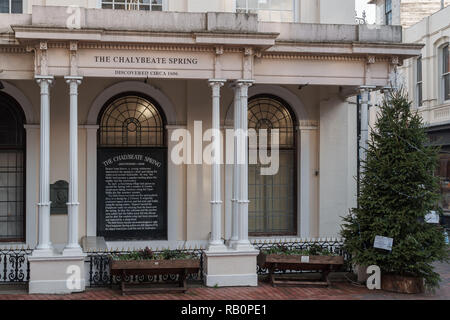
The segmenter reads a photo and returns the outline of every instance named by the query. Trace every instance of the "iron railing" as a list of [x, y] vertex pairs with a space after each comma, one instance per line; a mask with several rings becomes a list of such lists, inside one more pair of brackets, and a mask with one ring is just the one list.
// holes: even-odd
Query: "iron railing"
[[[120, 283], [122, 279], [120, 276], [111, 276], [110, 271], [110, 257], [135, 252], [135, 250], [112, 250], [110, 251], [91, 251], [87, 253], [87, 258], [86, 262], [89, 264], [88, 271], [88, 277], [89, 279], [88, 286], [93, 287], [98, 287], [114, 285]], [[178, 251], [196, 256], [200, 261], [200, 271], [197, 273], [188, 275], [187, 280], [193, 282], [199, 282], [203, 281], [204, 259], [204, 248], [196, 248], [194, 249], [187, 249], [175, 250]], [[149, 275], [131, 276], [125, 279], [126, 282], [174, 282], [178, 280], [178, 274], [172, 275]], [[159, 254], [164, 251], [153, 251], [154, 254]]]
[[27, 283], [30, 278], [30, 265], [28, 260], [28, 256], [32, 253], [31, 249], [0, 249], [0, 283]]
[[[342, 271], [351, 271], [350, 256], [343, 248], [343, 239], [339, 238], [330, 238], [308, 239], [302, 239], [297, 238], [293, 239], [281, 239], [259, 240], [252, 242], [255, 247], [261, 251], [262, 250], [273, 248], [280, 246], [282, 246], [290, 250], [294, 249], [303, 250], [309, 249], [312, 246], [318, 246], [324, 249], [326, 249], [330, 252], [335, 254], [344, 256], [344, 260], [345, 262]], [[315, 272], [312, 270], [285, 270], [281, 271], [276, 271], [276, 273], [292, 273]], [[261, 268], [257, 265], [257, 273], [260, 275], [264, 275], [268, 273], [268, 270]]]
[[[350, 271], [352, 266], [348, 263], [350, 256], [343, 248], [343, 240], [338, 238], [306, 239], [285, 239], [256, 240], [251, 242], [257, 249], [262, 250], [276, 247], [281, 245], [290, 249], [307, 249], [314, 245], [327, 249], [331, 252], [339, 255], [343, 255], [346, 262], [342, 271]], [[114, 285], [120, 283], [121, 279], [120, 276], [110, 276], [110, 257], [114, 255], [120, 255], [134, 252], [134, 250], [114, 250], [106, 251], [91, 251], [87, 253], [88, 273], [88, 286], [93, 287], [98, 287]], [[205, 249], [201, 248], [187, 249], [177, 250], [197, 256], [200, 260], [200, 270], [198, 274], [192, 274], [188, 276], [188, 281], [201, 283], [203, 281], [204, 265], [204, 253]], [[141, 282], [168, 282], [177, 281], [179, 275], [150, 276], [131, 276], [124, 281]], [[264, 275], [268, 273], [268, 270], [257, 267], [257, 274]], [[312, 271], [292, 271], [287, 270], [278, 272], [283, 273], [289, 273], [310, 272]], [[153, 251], [156, 255], [164, 251]]]

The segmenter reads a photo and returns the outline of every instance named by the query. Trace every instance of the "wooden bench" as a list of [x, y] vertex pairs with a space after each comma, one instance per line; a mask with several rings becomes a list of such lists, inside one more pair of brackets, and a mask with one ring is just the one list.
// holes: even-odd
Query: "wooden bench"
[[[185, 293], [188, 290], [187, 285], [187, 277], [189, 274], [198, 273], [200, 269], [200, 260], [192, 259], [188, 259], [184, 260], [110, 260], [110, 272], [111, 276], [121, 276], [121, 289], [122, 295], [131, 294], [155, 293], [166, 292], [181, 292]], [[178, 275], [178, 282], [173, 287], [169, 284], [145, 283], [126, 283], [125, 278], [133, 276], [143, 276], [153, 275]]]
[[[344, 260], [343, 256], [306, 256], [294, 255], [268, 254], [260, 253], [258, 256], [258, 264], [260, 268], [268, 269], [269, 273], [269, 280], [272, 286], [283, 285], [309, 285], [330, 286], [329, 276], [328, 278], [330, 272], [340, 269], [344, 263]], [[304, 279], [304, 276], [294, 275], [276, 274], [275, 271], [317, 271], [321, 273], [321, 278], [318, 280]]]

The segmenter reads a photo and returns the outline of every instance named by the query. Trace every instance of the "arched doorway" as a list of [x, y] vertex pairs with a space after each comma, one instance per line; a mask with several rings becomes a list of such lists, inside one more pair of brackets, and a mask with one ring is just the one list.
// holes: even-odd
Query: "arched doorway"
[[[283, 100], [275, 96], [269, 95], [258, 95], [251, 98], [248, 105], [248, 129], [255, 129], [258, 134], [260, 129], [267, 129], [269, 136], [271, 130], [278, 129], [280, 138], [279, 145], [279, 169], [276, 175], [260, 175], [261, 163], [249, 164], [249, 234], [255, 236], [288, 235], [297, 235], [297, 229], [297, 152], [296, 129], [295, 125], [296, 121], [290, 106]], [[269, 154], [271, 148], [269, 143], [268, 148]]]
[[24, 125], [25, 121], [25, 117], [22, 109], [15, 99], [4, 93], [0, 92], [0, 193], [0, 242], [25, 242], [25, 146], [26, 146]]
[[99, 115], [98, 122], [99, 126], [97, 156], [97, 236], [103, 236], [107, 240], [167, 240], [167, 149], [165, 127], [166, 122], [164, 114], [158, 104], [150, 97], [137, 93], [130, 92], [113, 97], [105, 105]]

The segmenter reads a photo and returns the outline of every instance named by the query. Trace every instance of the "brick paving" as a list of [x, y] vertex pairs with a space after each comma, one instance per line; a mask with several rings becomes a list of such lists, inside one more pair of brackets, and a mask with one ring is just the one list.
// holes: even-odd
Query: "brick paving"
[[260, 282], [258, 287], [209, 288], [201, 286], [192, 286], [186, 294], [179, 293], [153, 294], [143, 294], [126, 296], [122, 296], [119, 290], [107, 288], [87, 289], [86, 292], [67, 295], [30, 295], [20, 292], [8, 294], [3, 290], [0, 294], [0, 300], [392, 300], [419, 299], [428, 300], [432, 299], [445, 300], [450, 300], [450, 264], [436, 264], [436, 271], [441, 274], [442, 281], [439, 288], [433, 293], [428, 293], [416, 295], [397, 294], [386, 292], [379, 290], [371, 291], [364, 287], [356, 286], [346, 282], [334, 282], [331, 288], [301, 287], [278, 287], [274, 288], [265, 282]]

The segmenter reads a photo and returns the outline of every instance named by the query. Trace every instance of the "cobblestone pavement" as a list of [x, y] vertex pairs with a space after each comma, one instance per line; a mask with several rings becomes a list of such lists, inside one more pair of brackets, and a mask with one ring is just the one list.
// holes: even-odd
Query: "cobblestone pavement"
[[13, 292], [0, 288], [0, 300], [369, 300], [382, 300], [429, 299], [450, 300], [450, 264], [437, 264], [435, 270], [441, 274], [442, 281], [439, 288], [436, 292], [416, 295], [397, 294], [381, 291], [371, 291], [364, 287], [356, 286], [346, 282], [334, 282], [330, 288], [301, 287], [278, 287], [274, 288], [265, 282], [260, 282], [259, 287], [210, 288], [199, 286], [191, 287], [186, 294], [179, 293], [173, 294], [146, 294], [122, 296], [118, 289], [103, 288], [93, 289], [89, 289], [85, 292], [76, 294], [66, 295], [27, 295], [24, 290], [17, 290]]

